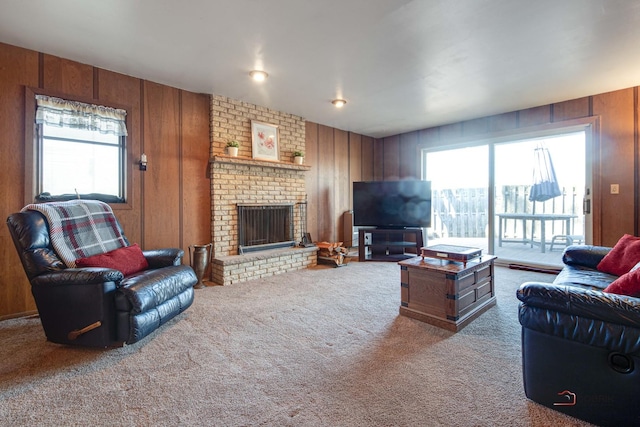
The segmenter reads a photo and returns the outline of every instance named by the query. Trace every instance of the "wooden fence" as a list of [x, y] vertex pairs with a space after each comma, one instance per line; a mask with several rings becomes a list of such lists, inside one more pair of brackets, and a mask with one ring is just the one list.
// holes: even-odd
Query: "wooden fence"
[[[488, 229], [488, 192], [486, 188], [457, 188], [455, 189], [433, 189], [432, 194], [432, 208], [433, 214], [431, 231], [432, 237], [438, 238], [445, 237], [487, 237]], [[513, 186], [501, 186], [496, 189], [496, 213], [528, 213], [533, 214], [552, 213], [573, 214], [579, 216], [572, 224], [572, 235], [583, 234], [582, 207], [583, 194], [578, 192], [578, 188], [561, 188], [562, 194], [545, 202], [532, 202], [528, 200], [530, 186]], [[515, 221], [509, 222], [503, 231], [504, 237], [515, 238], [522, 238], [522, 227], [517, 225]], [[566, 233], [564, 222], [556, 224], [552, 224], [545, 234], [553, 235]]]
[[457, 188], [453, 189], [432, 190], [432, 210], [433, 214], [431, 232], [435, 238], [450, 237], [486, 237], [488, 221], [488, 193], [486, 188]]

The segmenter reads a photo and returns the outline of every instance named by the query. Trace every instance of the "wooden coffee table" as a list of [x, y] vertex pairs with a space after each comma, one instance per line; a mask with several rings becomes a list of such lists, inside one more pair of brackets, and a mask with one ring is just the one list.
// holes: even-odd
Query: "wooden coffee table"
[[400, 314], [446, 329], [457, 332], [487, 310], [496, 304], [494, 285], [494, 260], [498, 257], [491, 255], [485, 255], [469, 260], [465, 263], [428, 258], [416, 257], [398, 262], [401, 268], [401, 305], [399, 309]]

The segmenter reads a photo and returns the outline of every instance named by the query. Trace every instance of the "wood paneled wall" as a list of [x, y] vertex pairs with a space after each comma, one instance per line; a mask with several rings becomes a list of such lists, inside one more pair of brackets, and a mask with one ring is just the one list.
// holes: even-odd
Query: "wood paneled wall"
[[[638, 214], [639, 182], [638, 159], [638, 104], [637, 87], [497, 115], [430, 128], [374, 140], [373, 165], [373, 175], [375, 179], [395, 179], [399, 177], [420, 177], [419, 150], [423, 147], [439, 147], [477, 140], [486, 140], [494, 137], [533, 131], [562, 125], [578, 119], [592, 119], [598, 123], [592, 153], [593, 196], [592, 200], [593, 214], [593, 243], [612, 247], [624, 233], [637, 235], [640, 228]], [[609, 194], [610, 184], [620, 184], [620, 194]], [[361, 152], [361, 159], [369, 161], [368, 153]]]
[[[2, 172], [0, 176], [0, 209], [3, 220], [11, 213], [22, 208], [24, 199], [23, 192], [25, 186], [24, 171], [25, 154], [24, 141], [24, 130], [25, 86], [38, 86], [39, 76], [39, 58], [37, 52], [30, 51], [0, 44], [0, 159], [2, 159]], [[0, 228], [0, 316], [34, 310], [34, 304], [26, 277], [7, 228], [4, 223]]]
[[382, 156], [377, 157], [379, 164], [375, 165], [374, 142], [372, 138], [311, 122], [306, 122], [306, 149], [305, 163], [312, 165], [312, 169], [306, 174], [306, 188], [308, 201], [307, 218], [307, 229], [314, 241], [344, 241], [343, 213], [352, 209], [352, 182], [374, 180], [374, 173], [382, 168]]
[[[25, 86], [53, 92], [67, 98], [107, 105], [111, 103], [126, 107], [128, 115], [128, 178], [132, 183], [128, 206], [114, 205], [114, 210], [130, 241], [138, 243], [145, 249], [168, 247], [179, 247], [185, 250], [184, 262], [189, 263], [189, 245], [209, 243], [210, 239], [210, 187], [208, 168], [210, 144], [209, 119], [210, 95], [193, 93], [101, 69], [88, 65], [0, 43], [0, 157], [3, 161], [3, 172], [0, 176], [0, 215], [5, 218], [11, 213], [20, 210], [28, 197], [25, 193], [25, 133]], [[0, 318], [13, 316], [35, 310], [29, 284], [23, 271], [6, 226], [1, 226], [0, 231]], [[143, 152], [147, 154], [149, 160], [147, 172], [138, 171], [137, 162]]]

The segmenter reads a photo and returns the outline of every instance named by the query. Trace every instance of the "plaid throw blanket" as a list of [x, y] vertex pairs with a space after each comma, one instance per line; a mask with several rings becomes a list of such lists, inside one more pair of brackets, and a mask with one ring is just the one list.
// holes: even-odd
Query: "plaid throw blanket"
[[48, 221], [52, 245], [58, 255], [68, 268], [76, 268], [75, 261], [78, 259], [111, 251], [128, 245], [123, 235], [119, 232], [116, 219], [109, 205], [100, 201], [90, 200], [74, 200], [63, 202], [56, 202], [26, 205], [21, 211], [32, 210], [41, 212]]

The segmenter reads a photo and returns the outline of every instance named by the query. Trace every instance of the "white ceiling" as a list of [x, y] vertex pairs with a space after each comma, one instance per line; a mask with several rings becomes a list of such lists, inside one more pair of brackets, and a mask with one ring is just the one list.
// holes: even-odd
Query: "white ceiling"
[[[376, 138], [640, 85], [640, 0], [232, 0], [0, 0], [0, 41], [195, 92], [218, 94], [296, 115], [311, 121]], [[247, 77], [251, 69], [264, 69], [271, 76], [260, 85]], [[344, 97], [349, 103], [340, 110], [331, 105], [332, 98]]]

